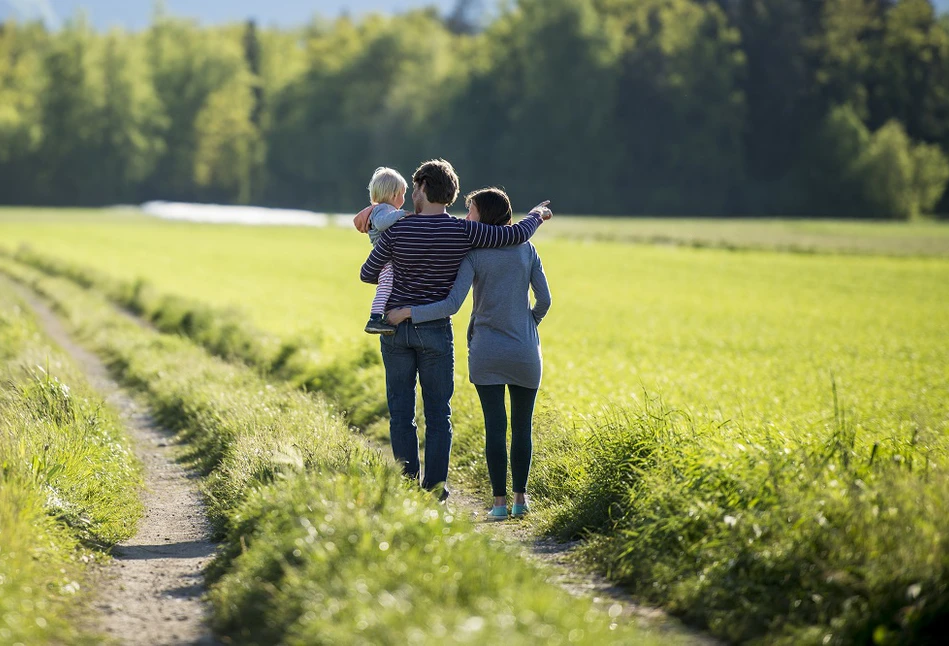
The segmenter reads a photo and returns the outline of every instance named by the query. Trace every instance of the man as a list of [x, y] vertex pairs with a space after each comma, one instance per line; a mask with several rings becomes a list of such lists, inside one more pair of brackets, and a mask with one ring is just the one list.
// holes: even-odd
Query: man
[[[422, 164], [413, 175], [413, 202], [415, 214], [400, 221], [385, 231], [361, 269], [361, 281], [375, 284], [383, 267], [391, 261], [393, 269], [393, 288], [387, 309], [424, 305], [440, 301], [448, 296], [463, 258], [470, 249], [504, 247], [526, 242], [551, 213], [544, 202], [515, 226], [492, 226], [452, 217], [445, 210], [458, 198], [459, 180], [451, 164], [443, 160], [432, 160]], [[421, 472], [417, 428], [415, 421], [416, 379], [421, 387], [426, 426], [425, 439], [425, 469], [422, 487], [430, 491], [440, 487], [439, 497], [442, 501], [449, 495], [446, 487], [452, 439], [450, 400], [453, 394], [453, 339], [450, 318], [414, 325], [410, 319], [399, 324], [394, 335], [381, 337], [393, 454], [407, 476], [417, 480]]]

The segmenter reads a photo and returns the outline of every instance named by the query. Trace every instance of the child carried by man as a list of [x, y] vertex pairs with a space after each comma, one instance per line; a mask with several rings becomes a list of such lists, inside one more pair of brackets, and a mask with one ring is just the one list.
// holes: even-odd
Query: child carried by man
[[[377, 244], [383, 232], [405, 216], [406, 212], [402, 209], [408, 184], [401, 174], [391, 168], [379, 167], [374, 172], [368, 187], [372, 206], [368, 220], [368, 235], [373, 247]], [[393, 271], [391, 263], [387, 263], [380, 274], [375, 296], [372, 303], [370, 317], [365, 327], [365, 332], [372, 334], [393, 335], [397, 328], [387, 322], [385, 316], [387, 303], [392, 293], [393, 279]], [[355, 223], [361, 218], [358, 214]]]

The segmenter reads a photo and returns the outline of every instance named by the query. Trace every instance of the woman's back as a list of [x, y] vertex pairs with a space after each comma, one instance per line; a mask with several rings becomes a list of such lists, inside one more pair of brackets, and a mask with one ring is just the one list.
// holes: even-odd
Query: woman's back
[[[538, 389], [541, 380], [542, 362], [537, 324], [549, 308], [550, 298], [539, 257], [533, 245], [526, 243], [514, 247], [472, 250], [468, 256], [474, 271], [474, 304], [468, 330], [470, 380], [477, 385], [512, 384]], [[537, 304], [533, 311], [530, 304], [529, 290], [533, 284]]]
[[[474, 289], [474, 304], [467, 334], [469, 353], [469, 375], [472, 382], [478, 385], [510, 384], [535, 389], [540, 387], [542, 360], [537, 326], [549, 309], [551, 302], [550, 293], [540, 259], [533, 245], [527, 243], [517, 246], [495, 249], [479, 249], [470, 251], [463, 260], [448, 298], [443, 301], [410, 308], [413, 322], [420, 323], [450, 316], [457, 312], [473, 285]], [[530, 307], [529, 290], [533, 291], [536, 303]]]

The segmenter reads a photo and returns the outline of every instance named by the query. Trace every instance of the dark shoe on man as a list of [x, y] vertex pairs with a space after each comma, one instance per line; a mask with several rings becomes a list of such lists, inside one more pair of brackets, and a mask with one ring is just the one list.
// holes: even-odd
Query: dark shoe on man
[[450, 492], [444, 485], [440, 484], [440, 485], [433, 488], [426, 488], [426, 491], [430, 492], [432, 496], [436, 499], [438, 503], [446, 503], [450, 496]]
[[397, 327], [387, 323], [383, 314], [372, 313], [365, 327], [365, 332], [370, 334], [393, 335], [396, 333]]

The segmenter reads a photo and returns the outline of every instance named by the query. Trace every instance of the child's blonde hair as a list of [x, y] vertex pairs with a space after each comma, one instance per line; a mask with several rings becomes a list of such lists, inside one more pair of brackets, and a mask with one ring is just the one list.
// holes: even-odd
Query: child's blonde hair
[[371, 203], [376, 204], [394, 202], [404, 195], [407, 190], [407, 183], [403, 176], [395, 170], [387, 167], [379, 167], [374, 172], [368, 187]]

